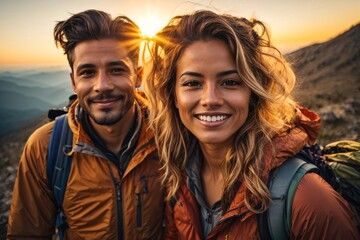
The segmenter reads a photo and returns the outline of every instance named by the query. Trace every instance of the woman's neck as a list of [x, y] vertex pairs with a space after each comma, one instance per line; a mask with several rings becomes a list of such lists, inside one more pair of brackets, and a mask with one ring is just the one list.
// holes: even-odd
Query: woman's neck
[[218, 172], [222, 172], [223, 164], [224, 164], [227, 150], [226, 148], [213, 144], [200, 144], [204, 159], [203, 167], [204, 167], [215, 173]]
[[226, 150], [217, 146], [213, 145], [201, 145], [202, 152], [204, 158], [201, 171], [202, 187], [203, 185], [204, 197], [209, 207], [213, 206], [216, 202], [220, 200], [222, 196], [224, 183], [223, 174], [223, 166], [225, 159], [226, 154]]

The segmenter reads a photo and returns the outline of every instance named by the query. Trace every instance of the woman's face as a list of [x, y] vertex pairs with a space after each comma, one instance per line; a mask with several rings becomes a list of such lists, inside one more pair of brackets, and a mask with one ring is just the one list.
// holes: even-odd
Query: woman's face
[[251, 91], [249, 87], [242, 81], [241, 76], [238, 75], [235, 61], [231, 55], [228, 47], [223, 41], [217, 40], [211, 40], [209, 41], [197, 41], [188, 46], [178, 60], [176, 76], [176, 106], [179, 112], [181, 120], [187, 129], [195, 136], [196, 136], [201, 144], [220, 144], [227, 146], [232, 143], [235, 134], [246, 121], [249, 111], [249, 106]]

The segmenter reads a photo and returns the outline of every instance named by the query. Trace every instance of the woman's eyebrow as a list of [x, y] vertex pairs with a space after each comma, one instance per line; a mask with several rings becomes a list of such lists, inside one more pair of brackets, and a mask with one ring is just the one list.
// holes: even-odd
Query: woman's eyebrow
[[217, 74], [215, 75], [218, 77], [222, 77], [233, 74], [238, 74], [238, 71], [235, 69], [231, 69], [233, 70], [224, 71]]
[[190, 76], [199, 77], [203, 77], [203, 75], [199, 73], [195, 72], [187, 71], [183, 73], [180, 75], [180, 77], [185, 76]]

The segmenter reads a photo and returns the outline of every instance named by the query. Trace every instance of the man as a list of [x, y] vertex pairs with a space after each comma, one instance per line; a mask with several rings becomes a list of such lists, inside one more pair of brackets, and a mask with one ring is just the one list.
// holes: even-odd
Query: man
[[[129, 18], [122, 16], [112, 19], [110, 15], [101, 11], [89, 10], [71, 16], [68, 20], [57, 23], [54, 30], [55, 43], [61, 46], [67, 56], [71, 70], [70, 76], [73, 90], [77, 95], [77, 100], [70, 106], [68, 114], [68, 123], [73, 133], [73, 143], [71, 152], [72, 164], [63, 203], [63, 207], [68, 227], [65, 232], [65, 239], [162, 239], [162, 234], [164, 190], [161, 186], [159, 169], [160, 164], [156, 156], [156, 150], [152, 132], [148, 131], [146, 101], [140, 92], [135, 90], [141, 83], [141, 68], [137, 67], [141, 37], [139, 28]], [[49, 239], [54, 235], [55, 210], [54, 197], [46, 175], [47, 151], [54, 123], [50, 122], [37, 130], [31, 135], [24, 149], [19, 165], [9, 219], [8, 239]]]

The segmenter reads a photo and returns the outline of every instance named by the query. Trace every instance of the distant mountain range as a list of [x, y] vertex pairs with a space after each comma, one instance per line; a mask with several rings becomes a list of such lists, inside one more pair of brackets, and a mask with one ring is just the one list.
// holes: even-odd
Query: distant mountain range
[[8, 71], [0, 73], [0, 115], [1, 119], [0, 128], [0, 136], [3, 136], [11, 132], [21, 128], [28, 122], [38, 116], [48, 111], [49, 108], [64, 105], [71, 93], [71, 87], [69, 75], [69, 71], [65, 70], [52, 69], [47, 71], [42, 70], [38, 71], [34, 70], [30, 71]]

